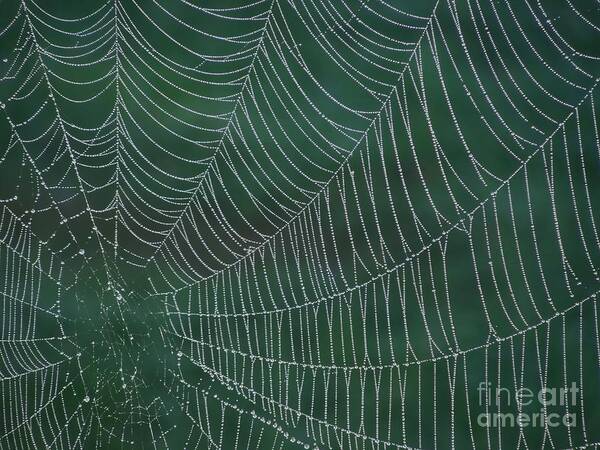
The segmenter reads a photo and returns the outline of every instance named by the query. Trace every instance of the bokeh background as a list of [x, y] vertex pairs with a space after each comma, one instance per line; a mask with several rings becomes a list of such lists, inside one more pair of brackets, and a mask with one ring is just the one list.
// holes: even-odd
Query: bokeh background
[[[397, 448], [570, 448], [599, 442], [600, 351], [596, 302], [600, 248], [597, 231], [600, 160], [596, 91], [598, 79], [598, 6], [588, 1], [514, 2], [499, 1], [349, 2], [175, 2], [130, 0], [38, 2], [0, 1], [1, 34], [0, 273], [2, 300], [0, 448]], [[542, 409], [538, 400], [519, 409], [513, 396], [520, 389], [579, 387], [574, 404], [549, 406], [545, 413], [576, 414], [575, 427], [482, 427], [476, 422], [479, 414], [496, 410], [497, 403], [482, 404], [478, 387], [482, 382], [511, 391], [510, 406], [504, 396], [498, 412], [534, 414]]]

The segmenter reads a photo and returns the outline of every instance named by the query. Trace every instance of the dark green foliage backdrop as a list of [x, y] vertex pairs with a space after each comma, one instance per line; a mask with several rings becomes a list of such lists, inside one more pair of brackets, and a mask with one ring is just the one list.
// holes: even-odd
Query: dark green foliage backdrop
[[[590, 1], [507, 2], [503, 1], [347, 2], [180, 2], [124, 0], [39, 3], [0, 1], [1, 100], [0, 207], [0, 283], [2, 299], [0, 448], [405, 448], [567, 448], [600, 442], [598, 318], [596, 314], [600, 244], [597, 235], [600, 161], [596, 85], [599, 79], [598, 7]], [[549, 405], [544, 414], [576, 414], [575, 427], [482, 427], [477, 417], [492, 411], [530, 416], [543, 410], [537, 399], [519, 409], [514, 396], [520, 389], [569, 388], [574, 382], [580, 392], [570, 405]], [[482, 403], [480, 382], [509, 389], [512, 401]]]

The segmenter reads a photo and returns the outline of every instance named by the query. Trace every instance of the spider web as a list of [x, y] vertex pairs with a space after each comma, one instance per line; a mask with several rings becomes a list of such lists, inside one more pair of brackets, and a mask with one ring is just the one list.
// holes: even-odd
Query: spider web
[[[597, 305], [600, 253], [598, 214], [600, 155], [596, 88], [600, 74], [598, 3], [591, 1], [430, 0], [421, 2], [307, 0], [298, 2], [272, 0], [218, 2], [115, 0], [48, 3], [16, 0], [2, 3], [0, 50], [3, 148], [0, 154], [0, 288], [2, 296], [0, 387], [0, 448], [567, 448], [599, 445], [600, 345]], [[492, 390], [481, 395], [482, 384], [512, 391], [578, 387], [571, 400], [553, 404], [497, 401]], [[577, 417], [576, 424], [480, 426], [479, 416], [493, 412]]]

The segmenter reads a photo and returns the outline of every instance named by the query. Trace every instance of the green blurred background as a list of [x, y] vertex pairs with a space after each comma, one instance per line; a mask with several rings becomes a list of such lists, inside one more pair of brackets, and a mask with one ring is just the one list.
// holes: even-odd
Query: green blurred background
[[[375, 2], [211, 2], [198, 8], [186, 2], [120, 0], [116, 2], [62, 1], [51, 5], [0, 1], [2, 24], [10, 26], [0, 39], [2, 117], [0, 263], [3, 309], [1, 448], [292, 448], [310, 446], [341, 448], [569, 448], [599, 441], [600, 350], [596, 309], [600, 247], [596, 230], [600, 163], [595, 90], [598, 74], [598, 7], [591, 2]], [[501, 413], [518, 414], [513, 395], [523, 386], [534, 392], [576, 384], [581, 392], [574, 405], [550, 407], [546, 413], [576, 413], [575, 427], [482, 427], [476, 418], [487, 410], [477, 389], [481, 382], [511, 390], [512, 402], [501, 402]], [[538, 413], [542, 406], [535, 400], [521, 411]]]

